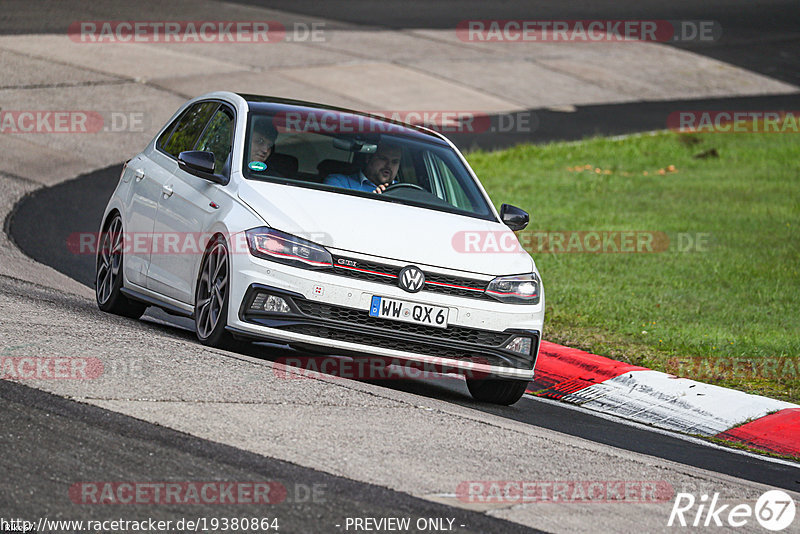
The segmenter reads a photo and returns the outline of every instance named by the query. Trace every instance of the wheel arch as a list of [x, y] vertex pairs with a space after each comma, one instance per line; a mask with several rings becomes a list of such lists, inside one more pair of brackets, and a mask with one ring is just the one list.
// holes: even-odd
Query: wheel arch
[[230, 236], [230, 234], [220, 226], [215, 226], [215, 229], [205, 233], [210, 234], [208, 241], [205, 245], [203, 252], [199, 259], [194, 269], [195, 275], [195, 281], [192, 292], [192, 302], [195, 302], [202, 272], [203, 265], [212, 247], [216, 242], [217, 238], [222, 238], [225, 243], [228, 257], [229, 270], [231, 265], [230, 239], [226, 236]]
[[122, 220], [122, 215], [120, 209], [116, 207], [113, 207], [108, 210], [104, 217], [102, 221], [101, 228], [101, 233], [107, 230], [110, 223], [114, 216], [119, 215]]

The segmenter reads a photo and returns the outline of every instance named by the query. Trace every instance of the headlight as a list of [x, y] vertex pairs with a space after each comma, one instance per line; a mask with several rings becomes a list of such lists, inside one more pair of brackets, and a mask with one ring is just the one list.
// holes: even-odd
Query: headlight
[[298, 267], [314, 269], [332, 268], [332, 258], [330, 253], [323, 247], [312, 242], [270, 228], [262, 227], [249, 230], [246, 232], [250, 253], [254, 256]]
[[485, 291], [486, 294], [500, 301], [510, 303], [533, 304], [538, 304], [540, 300], [540, 281], [535, 273], [522, 275], [499, 277], [491, 281]]

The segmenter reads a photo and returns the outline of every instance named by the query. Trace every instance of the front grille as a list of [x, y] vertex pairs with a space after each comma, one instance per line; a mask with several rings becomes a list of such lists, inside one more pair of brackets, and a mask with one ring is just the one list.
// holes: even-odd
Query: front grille
[[370, 316], [366, 310], [361, 310], [317, 302], [308, 300], [294, 299], [295, 303], [303, 314], [316, 318], [379, 328], [389, 331], [396, 331], [436, 338], [494, 347], [501, 347], [508, 341], [512, 334], [499, 332], [495, 332], [459, 326], [449, 326], [445, 329], [409, 323], [390, 321]]
[[398, 274], [401, 268], [385, 265], [381, 265], [373, 263], [358, 261], [356, 266], [349, 266], [341, 265], [337, 263], [338, 258], [334, 257], [334, 272], [339, 275], [366, 280], [374, 282], [396, 285]]
[[498, 358], [497, 354], [486, 353], [477, 349], [472, 352], [468, 350], [444, 347], [433, 343], [418, 342], [396, 337], [378, 335], [371, 333], [367, 334], [355, 331], [350, 331], [322, 326], [305, 324], [286, 325], [280, 329], [292, 332], [311, 336], [334, 340], [426, 355], [449, 359], [494, 365], [501, 361], [506, 365], [508, 365], [504, 358]]
[[[422, 291], [427, 291], [437, 293], [483, 300], [495, 300], [484, 292], [488, 285], [486, 281], [451, 276], [428, 272], [424, 271], [426, 282]], [[337, 275], [350, 277], [388, 285], [397, 286], [397, 278], [401, 268], [394, 266], [339, 257], [333, 257], [334, 271]], [[355, 263], [355, 265], [347, 265], [339, 262], [340, 260]]]
[[[309, 300], [299, 294], [254, 283], [248, 290], [239, 310], [241, 320], [271, 328], [326, 339], [462, 361], [529, 370], [533, 368], [540, 334], [536, 331], [520, 331], [498, 332], [452, 325], [444, 329], [371, 317], [368, 311]], [[286, 300], [292, 309], [292, 313], [280, 313], [254, 310], [249, 307], [260, 291], [280, 296]], [[519, 354], [504, 348], [510, 339], [518, 334], [532, 337], [533, 347], [531, 354]]]

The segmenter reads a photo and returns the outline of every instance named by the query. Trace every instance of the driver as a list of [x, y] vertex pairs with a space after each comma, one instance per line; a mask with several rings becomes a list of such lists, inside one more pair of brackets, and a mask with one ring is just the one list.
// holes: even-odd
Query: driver
[[334, 174], [327, 176], [323, 184], [344, 188], [380, 194], [389, 186], [394, 183], [398, 172], [402, 153], [400, 146], [387, 142], [383, 142], [378, 145], [376, 152], [367, 159], [363, 169], [354, 175]]

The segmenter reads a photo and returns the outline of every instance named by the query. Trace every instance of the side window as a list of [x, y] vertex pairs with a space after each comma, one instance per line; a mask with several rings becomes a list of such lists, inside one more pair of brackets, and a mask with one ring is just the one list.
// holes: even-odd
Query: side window
[[409, 150], [403, 149], [402, 151], [401, 162], [398, 173], [398, 178], [401, 178], [401, 181], [418, 185], [429, 191], [430, 189], [430, 184], [425, 180], [423, 176], [418, 176], [415, 168], [414, 167], [414, 160]]
[[196, 150], [213, 152], [215, 157], [215, 172], [220, 175], [226, 166], [226, 161], [232, 149], [233, 123], [233, 114], [225, 107], [222, 107], [214, 114], [200, 138], [195, 149]]
[[166, 143], [182, 117], [186, 114], [184, 113], [172, 122], [162, 133], [159, 137], [156, 146], [162, 149]]
[[177, 158], [178, 154], [183, 151], [192, 150], [197, 139], [200, 135], [214, 110], [220, 105], [214, 102], [202, 102], [191, 107], [184, 113], [168, 141], [163, 145], [163, 149], [171, 155]]
[[430, 152], [425, 152], [425, 159], [426, 167], [430, 175], [433, 188], [433, 193], [455, 207], [467, 210], [472, 210], [473, 206], [460, 183], [446, 162], [441, 159], [437, 154]]

